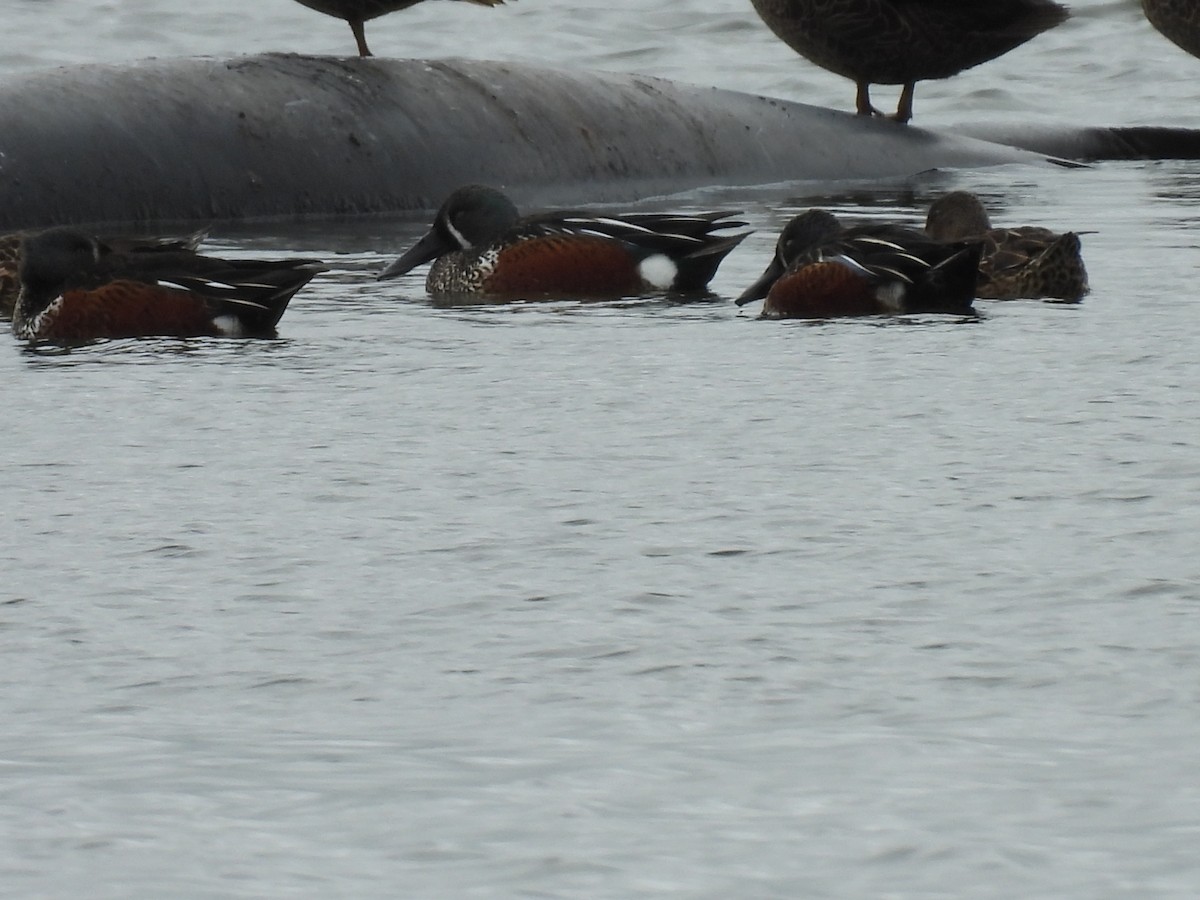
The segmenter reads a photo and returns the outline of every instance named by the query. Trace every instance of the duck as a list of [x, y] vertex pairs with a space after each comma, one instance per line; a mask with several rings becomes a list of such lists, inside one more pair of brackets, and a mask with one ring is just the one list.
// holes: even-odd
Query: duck
[[[336, 18], [344, 19], [349, 24], [355, 39], [360, 57], [373, 56], [366, 42], [364, 24], [367, 21], [389, 13], [406, 9], [415, 5], [422, 0], [295, 0], [304, 6]], [[461, 0], [490, 8], [503, 3], [506, 0]]]
[[1080, 235], [1076, 232], [1059, 233], [1040, 226], [994, 228], [980, 198], [968, 191], [954, 191], [941, 196], [930, 205], [924, 230], [935, 240], [946, 241], [976, 240], [982, 242], [983, 250], [979, 269], [977, 296], [984, 299], [1048, 299], [1078, 303], [1090, 290], [1088, 275], [1082, 257]]
[[1194, 56], [1200, 57], [1200, 6], [1193, 0], [1142, 0], [1142, 9], [1147, 19], [1154, 28], [1182, 49]]
[[378, 280], [394, 279], [431, 260], [425, 288], [435, 298], [481, 296], [496, 299], [607, 298], [663, 291], [682, 293], [704, 291], [722, 261], [750, 232], [724, 236], [716, 232], [747, 225], [734, 218], [738, 212], [718, 211], [695, 214], [640, 212], [605, 214], [567, 210], [549, 211], [523, 217], [511, 199], [498, 189], [484, 185], [466, 185], [454, 191], [441, 205], [427, 234], [379, 273]]
[[[20, 288], [19, 269], [23, 232], [0, 233], [0, 317], [11, 320]], [[165, 238], [110, 236], [97, 239], [108, 251], [127, 252], [160, 252], [195, 251], [207, 234], [207, 228], [187, 236]]]
[[33, 343], [77, 344], [97, 339], [154, 336], [274, 336], [276, 326], [293, 296], [326, 266], [312, 259], [262, 260], [228, 260], [198, 254], [188, 249], [119, 250], [86, 233], [72, 228], [55, 228], [23, 236], [18, 269], [20, 285], [11, 326], [16, 338]]
[[829, 210], [811, 209], [794, 217], [781, 231], [772, 260], [760, 277], [735, 300], [739, 306], [764, 298], [761, 318], [822, 318], [919, 313], [945, 313], [974, 316], [975, 281], [981, 247], [977, 242], [946, 243], [933, 240], [918, 229], [892, 224], [876, 224], [847, 228]]
[[753, 5], [767, 26], [793, 50], [820, 66], [854, 81], [857, 87], [856, 108], [859, 115], [883, 115], [870, 102], [871, 84], [900, 84], [902, 88], [894, 121], [906, 124], [912, 117], [915, 86], [918, 81], [947, 78], [1004, 54], [1069, 18], [1067, 8], [1052, 0], [753, 0]]

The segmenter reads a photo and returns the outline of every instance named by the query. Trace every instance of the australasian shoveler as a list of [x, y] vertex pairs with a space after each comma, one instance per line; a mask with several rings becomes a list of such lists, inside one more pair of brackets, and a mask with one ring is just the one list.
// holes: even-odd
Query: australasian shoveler
[[[344, 19], [350, 25], [357, 44], [359, 55], [365, 57], [373, 55], [366, 44], [364, 23], [369, 20], [414, 6], [422, 0], [296, 0], [307, 7], [334, 17]], [[506, 0], [462, 0], [480, 5], [490, 7], [503, 3]]]
[[917, 313], [946, 313], [974, 316], [973, 300], [980, 245], [971, 241], [952, 244], [935, 241], [918, 230], [896, 225], [868, 225], [844, 229], [834, 215], [824, 210], [810, 210], [792, 219], [780, 234], [772, 261], [761, 277], [736, 300], [739, 306], [764, 297], [763, 318], [820, 318]]
[[1193, 0], [1142, 0], [1142, 5], [1145, 16], [1159, 32], [1185, 51], [1200, 58], [1200, 4]]
[[21, 284], [12, 323], [13, 332], [18, 339], [69, 344], [104, 338], [152, 336], [270, 336], [293, 295], [325, 267], [317, 260], [226, 260], [197, 254], [188, 250], [116, 251], [94, 237], [73, 229], [57, 228], [24, 237], [18, 274]]
[[[7, 320], [11, 320], [20, 288], [19, 268], [23, 233], [13, 232], [0, 235], [0, 316]], [[184, 237], [174, 238], [125, 237], [99, 237], [100, 244], [110, 250], [120, 253], [137, 252], [161, 252], [194, 251], [207, 234], [205, 229]]]
[[499, 299], [600, 298], [636, 295], [654, 291], [699, 292], [705, 289], [724, 257], [749, 234], [719, 235], [713, 232], [745, 226], [735, 212], [720, 211], [695, 214], [643, 213], [602, 214], [578, 211], [556, 211], [521, 217], [515, 205], [500, 191], [480, 185], [469, 185], [456, 190], [440, 208], [428, 233], [378, 275], [381, 280], [395, 278], [432, 259], [425, 287], [434, 297], [485, 296]]
[[986, 299], [1042, 298], [1078, 302], [1089, 292], [1088, 275], [1082, 259], [1080, 238], [1077, 232], [1058, 233], [1044, 227], [1028, 226], [993, 228], [979, 197], [967, 191], [955, 191], [942, 196], [930, 206], [925, 229], [932, 238], [945, 241], [973, 240], [982, 242], [983, 250], [979, 270], [977, 296]]
[[852, 80], [857, 84], [856, 111], [861, 115], [881, 115], [870, 103], [870, 84], [903, 84], [895, 120], [902, 123], [910, 120], [916, 81], [946, 78], [1004, 54], [1042, 32], [1063, 22], [1069, 16], [1066, 8], [1052, 0], [752, 0], [757, 11], [769, 28], [795, 51], [820, 66]]

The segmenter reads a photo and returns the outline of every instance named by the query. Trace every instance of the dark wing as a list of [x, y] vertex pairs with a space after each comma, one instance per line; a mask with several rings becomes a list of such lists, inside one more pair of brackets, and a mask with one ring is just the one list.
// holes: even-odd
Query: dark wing
[[713, 241], [729, 239], [714, 233], [726, 229], [746, 226], [745, 222], [731, 218], [738, 213], [720, 212], [696, 214], [625, 213], [611, 216], [584, 212], [568, 212], [530, 217], [519, 222], [514, 232], [517, 238], [555, 234], [574, 234], [601, 237], [620, 241], [638, 249], [644, 257], [660, 252], [674, 259], [702, 249]]
[[814, 249], [809, 255], [813, 261], [841, 254], [881, 277], [892, 278], [911, 284], [917, 282], [936, 264], [950, 257], [961, 248], [962, 244], [946, 244], [932, 240], [923, 231], [896, 225], [869, 225], [847, 229], [837, 238]]
[[328, 269], [320, 261], [308, 259], [266, 260], [228, 260], [182, 251], [159, 250], [124, 253], [111, 253], [100, 258], [98, 281], [129, 280], [189, 292], [207, 301], [214, 314], [235, 315], [251, 328], [266, 331], [275, 326], [293, 296], [317, 274]]
[[913, 311], [969, 312], [975, 298], [979, 263], [983, 248], [981, 241], [938, 242], [931, 239], [922, 231], [900, 226], [882, 225], [848, 229], [836, 240], [813, 250], [815, 257], [826, 259], [838, 256], [860, 266], [882, 281], [898, 281], [906, 286], [906, 306]]

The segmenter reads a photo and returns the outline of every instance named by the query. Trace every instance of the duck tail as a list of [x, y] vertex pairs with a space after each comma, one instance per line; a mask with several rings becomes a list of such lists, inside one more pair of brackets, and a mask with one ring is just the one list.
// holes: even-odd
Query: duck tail
[[740, 244], [751, 232], [746, 232], [741, 234], [707, 240], [702, 247], [678, 259], [678, 268], [671, 289], [678, 291], [701, 291], [705, 290], [722, 262], [730, 252]]
[[293, 297], [318, 274], [329, 269], [318, 261], [301, 259], [263, 262], [259, 271], [238, 271], [235, 277], [229, 279], [230, 286], [238, 296], [226, 296], [220, 301], [230, 314], [235, 315], [250, 332], [269, 334], [274, 330]]
[[927, 275], [914, 289], [913, 303], [919, 302], [925, 311], [932, 311], [967, 314], [974, 314], [973, 304], [976, 297], [976, 285], [980, 261], [983, 250], [982, 242], [970, 241], [953, 245], [953, 252], [930, 269]]
[[1087, 272], [1082, 259], [1080, 238], [1076, 232], [1068, 232], [1063, 234], [1030, 261], [1026, 274], [1029, 283], [1038, 287], [1040, 296], [1072, 303], [1078, 303], [1090, 290]]

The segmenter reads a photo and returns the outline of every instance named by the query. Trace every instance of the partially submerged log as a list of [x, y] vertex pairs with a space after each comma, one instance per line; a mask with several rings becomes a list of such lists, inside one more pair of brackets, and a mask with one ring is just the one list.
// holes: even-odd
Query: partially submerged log
[[433, 207], [462, 183], [483, 181], [506, 189], [523, 205], [625, 201], [708, 186], [896, 178], [930, 169], [1044, 163], [1046, 156], [966, 137], [940, 134], [802, 104], [634, 75], [558, 70], [488, 61], [359, 59], [270, 54], [232, 59], [152, 60], [130, 66], [82, 66], [18, 75], [0, 83], [0, 231], [73, 223], [144, 227], [160, 223], [378, 213]]

